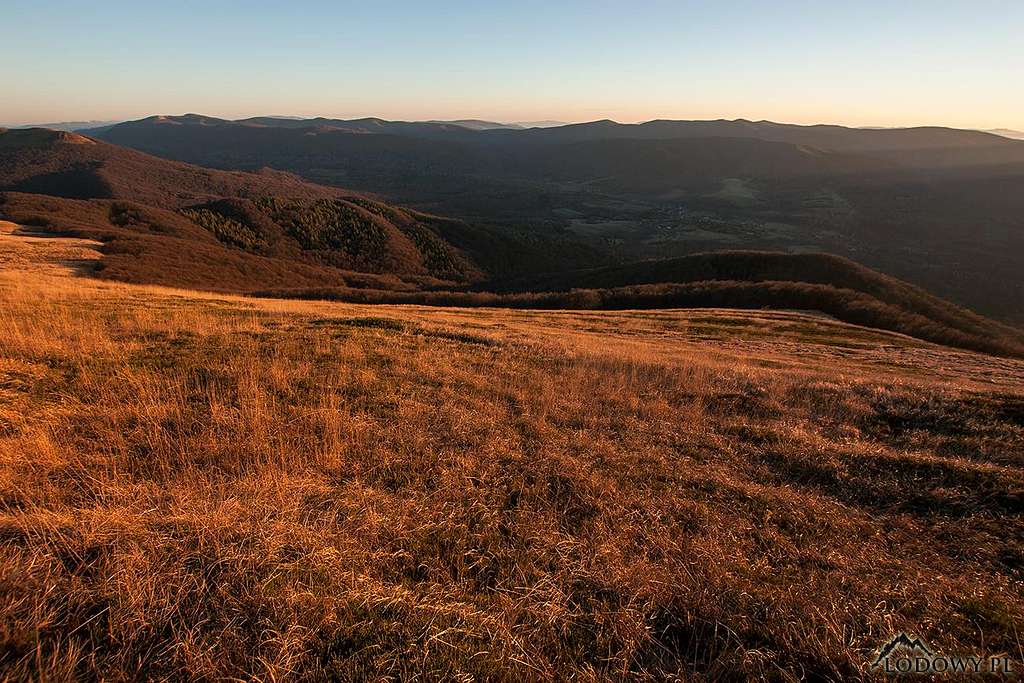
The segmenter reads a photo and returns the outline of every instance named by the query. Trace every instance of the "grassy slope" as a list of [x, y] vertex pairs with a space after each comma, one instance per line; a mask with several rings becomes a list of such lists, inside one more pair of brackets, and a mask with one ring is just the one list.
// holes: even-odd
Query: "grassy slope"
[[[838, 256], [818, 253], [795, 254], [757, 251], [718, 251], [675, 258], [525, 278], [492, 283], [496, 291], [563, 291], [573, 288], [598, 288], [611, 289], [663, 283], [708, 283], [714, 281], [731, 281], [745, 283], [794, 283], [826, 286], [843, 293], [831, 293], [832, 302], [825, 302], [821, 310], [847, 321], [871, 325], [873, 317], [881, 328], [900, 331], [933, 341], [989, 351], [1002, 347], [1002, 352], [1023, 353], [1024, 341], [1021, 330], [996, 322], [933, 295], [911, 284]], [[731, 305], [730, 300], [742, 301], [742, 296], [726, 294], [710, 305]], [[857, 293], [869, 298], [842, 304], [843, 294]], [[887, 308], [892, 312], [865, 313], [864, 307]], [[763, 305], [779, 307], [766, 292]], [[757, 295], [747, 297], [746, 307], [757, 304]], [[794, 308], [802, 298], [791, 293]], [[929, 321], [933, 329], [924, 330], [923, 321]], [[812, 304], [806, 308], [820, 308]]]
[[826, 254], [790, 254], [775, 252], [731, 251], [696, 254], [685, 257], [584, 270], [575, 270], [480, 283], [471, 291], [396, 292], [342, 287], [286, 288], [259, 291], [260, 295], [287, 298], [314, 298], [362, 303], [403, 303], [448, 306], [484, 306], [522, 308], [608, 309], [696, 308], [787, 309], [820, 311], [845, 322], [897, 332], [936, 343], [1002, 355], [1024, 357], [1024, 333], [1020, 330], [991, 320], [936, 297], [912, 285], [864, 267], [849, 260]]
[[[294, 267], [303, 281], [346, 282], [344, 273], [354, 271], [425, 279], [464, 280], [480, 276], [472, 261], [431, 229], [435, 217], [412, 213], [342, 190], [315, 185], [288, 174], [265, 170], [255, 173], [219, 171], [161, 159], [70, 133], [34, 129], [0, 133], [0, 214], [4, 219], [109, 241], [120, 239], [107, 253], [131, 252], [135, 259], [117, 264], [117, 279], [238, 291], [257, 282], [280, 281], [289, 267]], [[196, 253], [190, 268], [177, 267], [183, 253]]]
[[[0, 667], [10, 677], [339, 678], [470, 675], [491, 680], [734, 678], [864, 679], [871, 651], [895, 630], [915, 632], [943, 651], [1021, 653], [1024, 458], [1024, 363], [941, 349], [807, 315], [765, 312], [558, 312], [434, 309], [239, 299], [70, 278], [37, 265], [48, 245], [7, 241], [0, 283]], [[53, 259], [80, 259], [83, 243]]]

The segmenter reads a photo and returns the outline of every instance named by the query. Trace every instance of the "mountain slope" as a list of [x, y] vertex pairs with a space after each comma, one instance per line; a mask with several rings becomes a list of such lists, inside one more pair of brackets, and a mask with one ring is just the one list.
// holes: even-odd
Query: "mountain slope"
[[8, 680], [362, 680], [388, 675], [394, 680], [567, 681], [875, 681], [874, 651], [896, 632], [913, 632], [938, 652], [1016, 653], [1024, 615], [1020, 586], [1024, 541], [1024, 362], [945, 349], [796, 312], [672, 311], [588, 312], [431, 309], [245, 299], [0, 270], [0, 669]]
[[[480, 276], [480, 271], [462, 251], [444, 240], [432, 226], [446, 222], [439, 218], [394, 207], [338, 189], [314, 185], [282, 172], [249, 173], [217, 171], [160, 159], [72, 133], [38, 130], [0, 132], [0, 191], [7, 192], [1, 209], [8, 220], [112, 241], [128, 240], [148, 247], [140, 252], [162, 262], [182, 247], [172, 240], [187, 240], [192, 251], [201, 250], [208, 275], [205, 281], [216, 282], [218, 270], [233, 271], [230, 263], [250, 257], [302, 263], [331, 281], [340, 282], [343, 270], [419, 279], [465, 280]], [[230, 289], [240, 282], [231, 276], [223, 283]], [[120, 247], [108, 244], [108, 254]]]
[[771, 181], [810, 177], [831, 177], [884, 169], [887, 165], [871, 159], [785, 143], [745, 138], [720, 137], [708, 139], [660, 139], [642, 140], [612, 139], [552, 144], [531, 151], [522, 164], [531, 165], [553, 180], [564, 182], [589, 182], [606, 191], [646, 195], [656, 195], [675, 188], [700, 186], [717, 187], [721, 178], [740, 177]]
[[678, 258], [477, 283], [469, 291], [381, 292], [368, 289], [335, 288], [262, 290], [259, 296], [324, 299], [361, 303], [554, 309], [602, 309], [717, 308], [810, 310], [826, 314], [844, 322], [892, 331], [931, 342], [1007, 356], [1024, 357], [1024, 332], [991, 320], [945, 301], [909, 284], [864, 267], [849, 260], [826, 254], [791, 254], [764, 252], [733, 251], [699, 254]]
[[[102, 240], [104, 257], [96, 273], [105, 278], [216, 290], [382, 302], [577, 308], [739, 307], [803, 308], [821, 311], [845, 321], [897, 331], [931, 341], [1011, 355], [1024, 354], [1018, 332], [958, 308], [905, 283], [835, 257], [735, 251], [587, 270], [572, 267], [588, 256], [573, 245], [540, 239], [520, 240], [505, 233], [394, 206], [336, 188], [314, 185], [282, 172], [224, 172], [168, 161], [67, 132], [33, 130], [0, 132], [0, 218], [50, 232]], [[814, 174], [834, 162], [830, 155], [762, 141], [720, 138], [712, 149], [690, 140], [650, 141], [658, 150], [643, 149], [649, 142], [609, 141], [594, 143], [626, 158], [635, 154], [661, 160], [667, 169], [660, 175], [674, 183], [672, 172], [681, 157], [709, 170], [740, 165], [770, 174], [777, 165]], [[603, 167], [584, 154], [539, 157], [552, 176], [598, 169], [600, 184], [654, 181], [613, 174], [624, 160]], [[213, 130], [221, 124], [205, 119], [165, 125]], [[538, 253], [532, 264], [554, 275], [535, 275], [517, 265]], [[331, 132], [329, 136], [363, 139], [371, 136]]]
[[[81, 135], [38, 129], [0, 132], [0, 208], [6, 220], [99, 238], [134, 241], [135, 262], [122, 258], [118, 278], [172, 284], [180, 276], [190, 286], [237, 291], [286, 284], [288, 264], [301, 263], [306, 274], [292, 286], [370, 281], [376, 286], [411, 288], [440, 281], [463, 282], [489, 275], [550, 270], [572, 263], [577, 267], [607, 263], [608, 259], [592, 248], [563, 238], [526, 235], [395, 206], [346, 190], [314, 184], [290, 174], [261, 168], [251, 172], [221, 171], [163, 159]], [[203, 251], [202, 267], [191, 273], [182, 255], [182, 245], [169, 246], [169, 238], [183, 239]], [[152, 124], [212, 129], [217, 121], [208, 117], [188, 117], [189, 123]], [[246, 277], [245, 273], [269, 269], [279, 274], [270, 279]], [[358, 272], [388, 277], [388, 282], [355, 276]], [[108, 243], [107, 267], [116, 248]]]

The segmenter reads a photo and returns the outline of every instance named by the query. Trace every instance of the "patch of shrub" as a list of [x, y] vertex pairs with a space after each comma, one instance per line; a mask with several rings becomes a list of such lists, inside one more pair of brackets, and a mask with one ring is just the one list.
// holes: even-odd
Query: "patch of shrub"
[[285, 232], [295, 239], [304, 249], [340, 251], [352, 257], [362, 257], [378, 253], [386, 247], [387, 232], [371, 218], [366, 212], [342, 200], [317, 200], [309, 204], [286, 202], [276, 198], [257, 200], [257, 206], [284, 228]]
[[140, 225], [144, 222], [141, 212], [135, 207], [129, 204], [117, 202], [110, 205], [109, 216], [110, 223], [119, 227], [128, 227]]
[[930, 342], [1005, 356], [1024, 357], [1024, 342], [1014, 337], [994, 337], [984, 328], [973, 331], [954, 328], [919, 313], [880, 301], [865, 293], [821, 284], [798, 282], [761, 282], [707, 281], [681, 284], [668, 283], [603, 289], [574, 289], [562, 292], [534, 292], [503, 294], [473, 291], [437, 291], [397, 292], [368, 289], [326, 288], [287, 290], [266, 290], [252, 295], [280, 298], [320, 299], [373, 304], [408, 304], [462, 307], [491, 307], [580, 310], [597, 309], [615, 310], [671, 308], [720, 308], [811, 310], [828, 314], [843, 322], [900, 333]]
[[211, 233], [222, 243], [252, 252], [258, 252], [265, 244], [261, 235], [241, 222], [209, 208], [201, 207], [195, 208], [182, 209], [180, 213]]

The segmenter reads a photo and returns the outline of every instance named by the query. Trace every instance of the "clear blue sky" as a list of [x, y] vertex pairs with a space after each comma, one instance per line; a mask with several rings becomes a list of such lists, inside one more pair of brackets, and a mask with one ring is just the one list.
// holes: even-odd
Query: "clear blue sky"
[[973, 0], [747, 1], [521, 1], [514, 3], [456, 1], [308, 2], [222, 1], [0, 0], [3, 31], [0, 51], [0, 124], [135, 117], [193, 112], [230, 117], [277, 114], [410, 119], [475, 117], [506, 121], [740, 117], [805, 123], [832, 122], [856, 125], [940, 124], [967, 127], [1024, 127], [1024, 1]]

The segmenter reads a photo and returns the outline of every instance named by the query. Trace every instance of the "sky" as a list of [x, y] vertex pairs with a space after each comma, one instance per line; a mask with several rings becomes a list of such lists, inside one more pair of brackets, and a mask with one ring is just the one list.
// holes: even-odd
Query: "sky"
[[1024, 128], [1024, 2], [1017, 0], [708, 1], [497, 0], [314, 2], [246, 1], [0, 0], [0, 124], [141, 118], [148, 115], [194, 112], [230, 118], [260, 115], [355, 117], [370, 116], [401, 120], [476, 118], [500, 121], [559, 121], [741, 118], [864, 126], [944, 125], [968, 128]]

